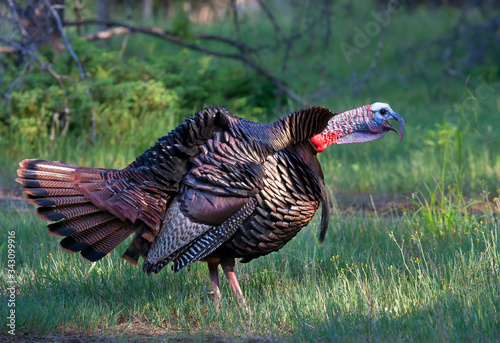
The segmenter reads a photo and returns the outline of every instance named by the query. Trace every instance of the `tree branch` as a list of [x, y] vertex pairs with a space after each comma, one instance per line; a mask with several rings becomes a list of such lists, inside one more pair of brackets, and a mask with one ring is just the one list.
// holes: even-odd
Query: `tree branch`
[[15, 50], [20, 52], [24, 55], [31, 56], [37, 53], [36, 48], [34, 45], [21, 44], [5, 36], [1, 35], [0, 36], [0, 42], [2, 42], [8, 45]]
[[263, 0], [258, 0], [259, 5], [262, 9], [266, 15], [273, 26], [279, 37], [284, 41], [286, 40], [286, 37], [283, 31], [277, 22], [272, 12], [267, 5]]
[[20, 24], [18, 15], [17, 10], [13, 1], [11, 0], [9, 0], [7, 1], [11, 10], [12, 15], [12, 19], [14, 24], [18, 29], [23, 37], [27, 37], [27, 33], [23, 26]]

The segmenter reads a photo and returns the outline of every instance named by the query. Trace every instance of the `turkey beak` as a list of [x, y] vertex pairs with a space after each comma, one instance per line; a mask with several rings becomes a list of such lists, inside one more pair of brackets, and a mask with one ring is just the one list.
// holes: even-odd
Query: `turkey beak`
[[395, 132], [400, 135], [400, 140], [401, 142], [403, 137], [404, 131], [404, 124], [405, 126], [404, 120], [398, 113], [394, 112], [391, 114], [391, 118], [387, 118], [390, 120], [395, 120], [399, 122], [400, 130], [399, 134], [398, 131], [391, 125], [386, 121], [383, 124], [386, 129], [391, 130]]

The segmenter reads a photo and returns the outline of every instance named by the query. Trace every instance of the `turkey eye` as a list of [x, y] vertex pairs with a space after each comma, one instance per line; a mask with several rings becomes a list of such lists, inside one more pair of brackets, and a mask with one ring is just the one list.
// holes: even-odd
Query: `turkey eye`
[[387, 110], [385, 109], [381, 109], [380, 112], [380, 114], [385, 115], [387, 112]]

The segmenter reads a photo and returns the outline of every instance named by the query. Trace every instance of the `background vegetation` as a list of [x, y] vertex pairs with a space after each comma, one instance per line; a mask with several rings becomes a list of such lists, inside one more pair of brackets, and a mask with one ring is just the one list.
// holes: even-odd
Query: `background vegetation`
[[[325, 244], [317, 244], [314, 221], [281, 251], [237, 268], [249, 308], [239, 307], [223, 281], [221, 313], [215, 311], [208, 295], [209, 285], [205, 266], [200, 264], [175, 276], [170, 270], [149, 278], [120, 259], [121, 250], [93, 266], [60, 251], [57, 240], [47, 235], [32, 210], [15, 201], [0, 201], [0, 257], [5, 267], [7, 232], [16, 230], [18, 301], [18, 334], [22, 337], [48, 337], [54, 339], [119, 337], [136, 339], [247, 340], [336, 340], [421, 341], [494, 340], [500, 338], [500, 290], [497, 183], [500, 177], [499, 127], [500, 97], [500, 12], [491, 0], [445, 7], [434, 1], [402, 3], [389, 13], [393, 2], [339, 1], [271, 1], [267, 7], [252, 8], [253, 2], [232, 2], [217, 16], [217, 1], [210, 2], [215, 11], [210, 21], [201, 21], [202, 2], [174, 2], [166, 9], [157, 4], [152, 16], [146, 19], [134, 5], [116, 2], [110, 18], [137, 27], [162, 27], [170, 36], [159, 37], [138, 33], [114, 36], [107, 43], [89, 41], [96, 27], [67, 24], [78, 17], [67, 0], [65, 31], [86, 74], [83, 82], [76, 63], [66, 48], [58, 52], [49, 44], [37, 49], [36, 59], [20, 52], [0, 54], [0, 93], [4, 94], [0, 107], [0, 189], [15, 196], [21, 192], [13, 182], [18, 162], [25, 158], [58, 159], [85, 166], [122, 168], [188, 116], [206, 106], [223, 104], [240, 117], [268, 123], [307, 104], [325, 106], [337, 112], [377, 101], [387, 102], [406, 119], [406, 132], [401, 144], [393, 134], [368, 144], [333, 146], [320, 155], [325, 178], [341, 209], [333, 216]], [[9, 22], [1, 20], [0, 35], [20, 44], [26, 41]], [[92, 19], [100, 4], [88, 1], [80, 14]], [[232, 45], [206, 36], [225, 37], [245, 45]], [[0, 2], [1, 15], [11, 12], [7, 2]], [[1, 302], [2, 316], [7, 312], [6, 302]], [[217, 57], [213, 51], [234, 57]], [[175, 44], [174, 39], [193, 46]], [[103, 31], [119, 26], [108, 24]]]

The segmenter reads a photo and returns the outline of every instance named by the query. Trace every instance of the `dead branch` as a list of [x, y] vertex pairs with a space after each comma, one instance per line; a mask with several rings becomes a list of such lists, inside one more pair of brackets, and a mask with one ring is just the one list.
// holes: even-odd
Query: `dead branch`
[[444, 72], [458, 79], [470, 88], [473, 89], [475, 89], [475, 85], [471, 82], [469, 78], [452, 68], [450, 67], [444, 67]]
[[[122, 29], [109, 34], [109, 38], [115, 35], [133, 33], [139, 33], [151, 35], [162, 38], [169, 37], [177, 37], [174, 33], [159, 27], [143, 27], [133, 26], [125, 23], [112, 20], [88, 19], [78, 21], [64, 21], [64, 27], [76, 26], [95, 25], [101, 25], [111, 27], [121, 27], [127, 29], [128, 31]], [[248, 51], [259, 51], [269, 46], [265, 45], [257, 47], [251, 47], [240, 41], [234, 40], [227, 37], [207, 34], [198, 34], [191, 37], [195, 39], [218, 41], [232, 46], [240, 50], [242, 48]], [[91, 41], [101, 39], [108, 39], [108, 36], [103, 35], [103, 38], [99, 38], [99, 35], [96, 34], [84, 36], [84, 39], [88, 39], [85, 37], [94, 37], [87, 40]], [[103, 33], [110, 30], [104, 30]]]
[[263, 44], [259, 46], [255, 47], [251, 47], [245, 44], [240, 41], [233, 40], [229, 38], [221, 36], [209, 35], [203, 34], [194, 35], [195, 40], [196, 39], [205, 40], [210, 40], [217, 41], [231, 45], [239, 49], [239, 50], [243, 49], [247, 52], [257, 52], [269, 48], [269, 44]]
[[21, 44], [9, 38], [2, 35], [0, 35], [0, 42], [2, 42], [8, 45], [16, 51], [20, 52], [24, 55], [31, 56], [35, 54], [36, 52], [36, 47], [32, 46], [27, 46], [23, 44]]
[[82, 38], [87, 41], [90, 42], [98, 40], [102, 40], [109, 39], [114, 36], [126, 34], [130, 34], [131, 32], [132, 31], [128, 28], [124, 27], [117, 27], [110, 29], [96, 32], [96, 33], [84, 36]]
[[21, 33], [23, 37], [27, 37], [27, 33], [24, 27], [20, 23], [20, 22], [16, 7], [13, 1], [12, 0], [8, 0], [8, 3], [11, 10], [12, 18], [14, 24]]
[[281, 39], [281, 40], [285, 41], [286, 40], [286, 36], [281, 28], [277, 22], [272, 12], [267, 5], [267, 3], [262, 0], [258, 0], [259, 5], [262, 9], [266, 15], [273, 26], [276, 32]]
[[15, 53], [17, 50], [16, 49], [12, 47], [0, 46], [0, 53], [8, 53], [6, 54]]
[[29, 67], [32, 66], [33, 62], [35, 61], [35, 57], [32, 57], [30, 60], [26, 61], [20, 73], [14, 81], [7, 87], [7, 92], [3, 96], [10, 100], [12, 91], [13, 88], [18, 84], [22, 77], [26, 72]]
[[[287, 36], [284, 31], [278, 23], [273, 13], [266, 2], [262, 0], [258, 0], [259, 5], [263, 11], [273, 27], [276, 33], [277, 38], [276, 46], [284, 45], [285, 49], [281, 66], [280, 77], [282, 79], [284, 79], [286, 71], [288, 67], [288, 63], [291, 53], [294, 41], [301, 37], [303, 33], [307, 32], [309, 28], [301, 32], [299, 29], [300, 25], [300, 22], [295, 20], [293, 22], [290, 35]], [[278, 102], [280, 97], [281, 92], [287, 94], [280, 89], [277, 90], [280, 91], [276, 93], [276, 98]], [[301, 19], [301, 16], [298, 17]]]
[[[399, 56], [410, 56], [421, 72], [426, 70], [426, 60], [433, 59], [438, 60], [442, 66], [442, 72], [455, 78], [463, 82], [469, 87], [474, 87], [466, 76], [468, 73], [468, 68], [479, 65], [488, 53], [489, 46], [496, 43], [500, 37], [500, 15], [493, 12], [490, 18], [479, 23], [468, 23], [464, 20], [458, 20], [456, 25], [448, 35], [413, 46], [398, 53]], [[427, 54], [424, 59], [416, 57], [417, 52]], [[459, 51], [466, 51], [465, 57], [462, 55]]]
[[[244, 50], [247, 52], [255, 52], [260, 51], [269, 47], [270, 46], [266, 44], [256, 47], [251, 47], [241, 42], [226, 37], [207, 34], [199, 34], [192, 37], [196, 39], [218, 41], [232, 46], [240, 50]], [[132, 29], [129, 27], [119, 26], [110, 29], [83, 36], [82, 38], [88, 42], [109, 39], [115, 36], [134, 33], [135, 32], [140, 32], [136, 29]], [[65, 26], [75, 26], [79, 27], [85, 25], [99, 24], [93, 20], [83, 20], [80, 22], [64, 22]], [[142, 29], [147, 30], [151, 33], [161, 33], [166, 34], [169, 32], [159, 27], [151, 27]], [[141, 32], [139, 33], [149, 34], [145, 32]], [[108, 21], [107, 25], [111, 25]]]

